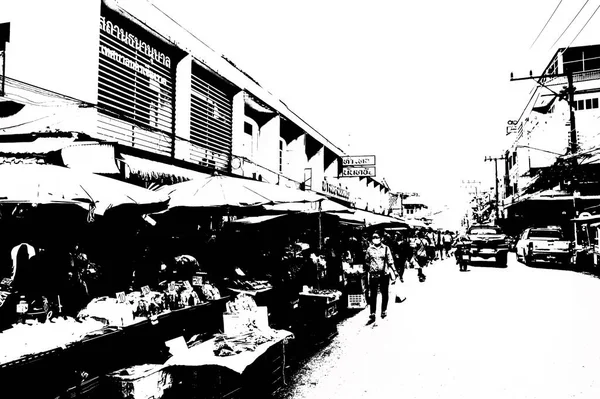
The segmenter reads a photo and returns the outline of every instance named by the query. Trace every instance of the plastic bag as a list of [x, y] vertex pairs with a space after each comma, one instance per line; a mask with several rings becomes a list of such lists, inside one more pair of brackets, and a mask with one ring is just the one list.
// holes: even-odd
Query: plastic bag
[[401, 285], [403, 284], [398, 283], [398, 280], [394, 280], [390, 286], [391, 288], [391, 296], [395, 298], [394, 299], [395, 303], [401, 303], [405, 301], [406, 297], [402, 295], [401, 290]]

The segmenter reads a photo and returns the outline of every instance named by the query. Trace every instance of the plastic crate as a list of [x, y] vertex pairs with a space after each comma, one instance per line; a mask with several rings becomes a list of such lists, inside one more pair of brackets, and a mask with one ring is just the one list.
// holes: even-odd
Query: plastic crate
[[364, 294], [349, 294], [348, 297], [348, 308], [351, 309], [362, 309], [366, 307], [367, 305], [366, 299]]

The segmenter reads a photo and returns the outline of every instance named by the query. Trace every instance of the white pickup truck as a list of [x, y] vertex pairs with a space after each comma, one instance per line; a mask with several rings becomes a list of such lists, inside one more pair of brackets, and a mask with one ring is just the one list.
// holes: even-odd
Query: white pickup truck
[[516, 252], [518, 260], [528, 265], [538, 261], [566, 264], [570, 263], [573, 251], [573, 243], [565, 238], [560, 227], [532, 227], [525, 230], [521, 235], [516, 245]]

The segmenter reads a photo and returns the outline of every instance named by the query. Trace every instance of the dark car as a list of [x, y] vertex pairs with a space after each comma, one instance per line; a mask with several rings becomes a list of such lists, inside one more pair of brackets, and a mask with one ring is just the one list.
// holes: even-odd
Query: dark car
[[500, 227], [493, 225], [473, 225], [466, 232], [469, 241], [468, 252], [469, 258], [468, 263], [471, 264], [475, 262], [493, 262], [498, 266], [503, 267], [507, 267], [507, 256], [509, 248], [509, 242], [508, 238], [502, 231]]

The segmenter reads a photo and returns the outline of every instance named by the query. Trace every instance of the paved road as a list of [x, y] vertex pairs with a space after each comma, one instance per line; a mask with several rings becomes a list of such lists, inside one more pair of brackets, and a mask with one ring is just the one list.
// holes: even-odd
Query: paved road
[[287, 390], [281, 392], [281, 399], [319, 398], [458, 398], [463, 399], [600, 398], [600, 280], [592, 276], [567, 271], [528, 267], [517, 262], [512, 254], [507, 268], [475, 267], [462, 274], [452, 260], [441, 261], [425, 269], [428, 276], [427, 283], [418, 283], [415, 270], [408, 270], [402, 287], [408, 300], [400, 305], [392, 303], [388, 318], [366, 327], [368, 311], [364, 310], [340, 324], [338, 337], [294, 376]]

